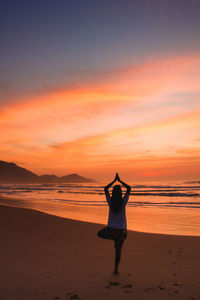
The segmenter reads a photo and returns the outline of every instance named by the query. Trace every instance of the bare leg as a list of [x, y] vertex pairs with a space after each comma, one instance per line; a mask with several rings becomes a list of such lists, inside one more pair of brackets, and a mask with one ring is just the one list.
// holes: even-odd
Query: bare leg
[[122, 246], [124, 241], [122, 241], [119, 243], [120, 242], [116, 243], [115, 241], [115, 265], [114, 274], [117, 275], [119, 273], [118, 268], [119, 263], [121, 258], [121, 252]]
[[119, 236], [116, 232], [111, 230], [110, 228], [106, 227], [101, 230], [97, 232], [97, 236], [101, 238], [106, 239], [112, 240], [114, 241], [115, 253], [115, 266], [114, 273], [115, 275], [119, 273], [118, 271], [118, 267], [121, 257], [121, 251], [125, 238], [126, 240], [127, 233], [126, 233], [123, 235]]

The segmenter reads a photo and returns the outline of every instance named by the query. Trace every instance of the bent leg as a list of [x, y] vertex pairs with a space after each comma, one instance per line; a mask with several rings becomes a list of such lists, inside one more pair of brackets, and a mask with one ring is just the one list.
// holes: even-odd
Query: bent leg
[[104, 227], [103, 229], [97, 232], [97, 236], [104, 239], [114, 240], [114, 237], [112, 232], [108, 227]]
[[109, 227], [104, 227], [103, 229], [97, 232], [97, 236], [101, 238], [106, 239], [112, 240], [114, 241], [115, 251], [115, 267], [114, 274], [118, 274], [118, 267], [121, 257], [121, 250], [124, 242], [127, 236], [127, 232], [128, 231], [124, 230], [113, 229]]

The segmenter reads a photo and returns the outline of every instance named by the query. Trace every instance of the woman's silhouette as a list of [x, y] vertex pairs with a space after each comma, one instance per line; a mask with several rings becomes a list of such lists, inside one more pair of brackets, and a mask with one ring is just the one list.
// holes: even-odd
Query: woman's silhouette
[[[107, 202], [109, 206], [109, 215], [107, 227], [105, 227], [97, 233], [98, 237], [105, 239], [109, 239], [114, 241], [115, 253], [115, 265], [114, 274], [118, 274], [118, 266], [120, 261], [121, 255], [121, 250], [124, 242], [127, 236], [127, 232], [126, 227], [127, 227], [126, 218], [126, 213], [125, 209], [130, 195], [131, 187], [122, 181], [120, 179], [118, 173], [116, 173], [115, 179], [109, 184], [104, 188]], [[122, 198], [122, 191], [120, 185], [114, 185], [112, 192], [112, 198], [109, 193], [109, 189], [117, 180], [127, 189], [125, 194]]]

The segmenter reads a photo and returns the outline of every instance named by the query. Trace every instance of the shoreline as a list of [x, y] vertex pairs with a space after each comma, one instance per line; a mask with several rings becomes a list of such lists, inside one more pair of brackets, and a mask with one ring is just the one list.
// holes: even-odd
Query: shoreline
[[[2, 245], [0, 249], [0, 262], [1, 266], [0, 273], [0, 294], [3, 300], [18, 299], [22, 300], [29, 299], [86, 299], [90, 300], [97, 299], [156, 299], [199, 299], [200, 295], [199, 279], [200, 275], [200, 237], [182, 236], [155, 234], [128, 231], [128, 236], [122, 250], [122, 257], [119, 268], [120, 274], [116, 276], [112, 274], [114, 262], [114, 249], [112, 241], [99, 239], [96, 234], [102, 225], [68, 219], [51, 215], [31, 209], [0, 205], [0, 231]], [[71, 298], [75, 295], [80, 298]]]
[[[131, 231], [147, 233], [181, 236], [189, 236], [200, 237], [200, 211], [195, 209], [177, 208], [160, 208], [147, 207], [149, 208], [141, 207], [127, 207], [127, 222], [128, 224], [127, 229]], [[79, 220], [83, 222], [89, 222], [95, 224], [107, 225], [108, 207], [106, 206], [98, 206], [97, 208], [92, 206], [78, 206], [71, 204], [51, 202], [44, 199], [29, 199], [25, 198], [0, 195], [0, 204], [12, 207], [18, 207], [31, 209], [43, 212], [51, 215], [73, 220]]]
[[[44, 211], [32, 208], [21, 207], [5, 204], [1, 204], [0, 202], [0, 207], [2, 206], [20, 209], [29, 210], [29, 211], [38, 212], [47, 215], [59, 218], [66, 220], [79, 222], [84, 223], [91, 224], [91, 225], [106, 226], [106, 224], [94, 222], [89, 222], [87, 221], [70, 218], [69, 217], [59, 216], [55, 214], [48, 212], [44, 212]], [[200, 240], [200, 236], [196, 235], [185, 235], [162, 233], [151, 232], [139, 231], [127, 228], [127, 231], [137, 233], [153, 235], [167, 236], [180, 237], [184, 237], [199, 238]], [[1, 196], [0, 199], [1, 201]]]

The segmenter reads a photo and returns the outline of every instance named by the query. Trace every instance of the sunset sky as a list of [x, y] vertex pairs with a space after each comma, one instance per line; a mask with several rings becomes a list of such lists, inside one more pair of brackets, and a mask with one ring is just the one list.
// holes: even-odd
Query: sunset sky
[[10, 161], [39, 174], [50, 174], [63, 175], [75, 173], [102, 181], [111, 179], [117, 170], [125, 180], [160, 180], [179, 179], [188, 180], [199, 179], [200, 171], [200, 0], [99, 0], [17, 1], [1, 2], [0, 12], [0, 160]]

